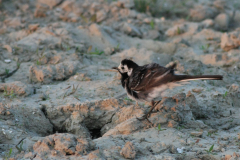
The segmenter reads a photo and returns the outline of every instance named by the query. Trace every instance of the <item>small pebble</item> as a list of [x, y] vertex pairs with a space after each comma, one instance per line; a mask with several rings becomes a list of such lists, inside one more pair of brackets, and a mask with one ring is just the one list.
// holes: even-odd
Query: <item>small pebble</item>
[[6, 63], [10, 63], [12, 61], [10, 59], [6, 59], [4, 60]]

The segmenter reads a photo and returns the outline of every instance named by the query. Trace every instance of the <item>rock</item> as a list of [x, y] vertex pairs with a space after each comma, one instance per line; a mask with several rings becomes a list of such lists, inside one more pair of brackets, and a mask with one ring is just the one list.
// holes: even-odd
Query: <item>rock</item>
[[177, 25], [173, 27], [168, 29], [165, 33], [165, 35], [169, 36], [173, 36], [182, 34], [182, 33], [186, 32], [187, 28], [187, 25], [185, 24], [181, 24], [183, 25]]
[[213, 5], [218, 9], [223, 10], [224, 9], [226, 5], [226, 1], [222, 0], [217, 0], [215, 1], [214, 1]]
[[199, 128], [204, 129], [208, 127], [208, 126], [201, 121], [202, 120], [198, 120], [194, 121], [192, 120], [187, 122], [186, 121], [186, 126], [188, 126], [190, 128], [195, 128], [195, 129]]
[[30, 86], [23, 83], [19, 81], [14, 81], [16, 82], [4, 83], [0, 83], [0, 91], [2, 91], [6, 92], [6, 94], [10, 96], [12, 94], [14, 94], [20, 96], [27, 96], [31, 94], [32, 92], [32, 88]]
[[9, 27], [11, 27], [16, 28], [21, 26], [22, 25], [21, 21], [22, 20], [18, 17], [14, 18], [9, 18], [5, 20], [4, 21], [5, 24]]
[[168, 29], [165, 33], [165, 35], [170, 37], [178, 35], [185, 34], [192, 35], [198, 31], [199, 25], [196, 23], [185, 23], [183, 24], [177, 25], [173, 27]]
[[159, 38], [160, 34], [157, 30], [149, 30], [145, 36], [144, 34], [144, 39], [154, 39], [152, 40]]
[[223, 111], [221, 114], [223, 117], [229, 117], [231, 114], [232, 113], [228, 110]]
[[199, 24], [201, 25], [205, 28], [209, 28], [213, 26], [214, 26], [214, 21], [211, 19], [206, 19]]
[[178, 153], [177, 149], [178, 148], [173, 145], [170, 145], [169, 148], [170, 153], [173, 154], [177, 154]]
[[[149, 119], [152, 123], [156, 125], [161, 124], [167, 124], [169, 128], [170, 127], [175, 127], [180, 123], [184, 121], [189, 122], [191, 122], [192, 116], [192, 112], [190, 108], [190, 106], [195, 105], [198, 103], [194, 101], [189, 101], [185, 94], [183, 93], [179, 93], [181, 94], [177, 94], [172, 97], [163, 97], [161, 102], [154, 108], [159, 111], [159, 112], [152, 114], [149, 118]], [[128, 109], [125, 109], [119, 113], [115, 114], [112, 119], [111, 123], [105, 125], [104, 127], [110, 128], [103, 136], [115, 135], [122, 134], [127, 135], [137, 131], [144, 127], [145, 127], [149, 126], [147, 124], [139, 123], [139, 121], [134, 118], [133, 117], [137, 116], [138, 118], [141, 114], [142, 113], [135, 109], [131, 109], [134, 107], [132, 107]], [[198, 122], [192, 121], [195, 122], [194, 127], [199, 127], [195, 124], [200, 122]], [[125, 118], [125, 117], [126, 115], [127, 119], [128, 120], [121, 120]], [[191, 124], [186, 124], [187, 127], [191, 126]], [[128, 110], [134, 110], [134, 112], [126, 111]]]
[[[175, 121], [179, 122], [184, 121], [188, 121], [190, 120], [192, 116], [192, 112], [190, 109], [191, 103], [187, 102], [185, 98], [186, 98], [186, 94], [182, 93], [179, 93], [170, 98], [171, 97], [167, 97], [163, 98], [161, 102], [156, 107], [156, 109], [164, 109], [166, 113], [167, 111], [168, 113], [167, 115], [165, 112], [166, 116], [169, 114], [169, 118], [174, 120]], [[161, 112], [163, 112], [162, 110]]]
[[40, 3], [48, 5], [50, 8], [51, 9], [56, 6], [62, 1], [60, 0], [38, 0], [37, 3]]
[[92, 151], [89, 155], [88, 153], [88, 159], [97, 159], [106, 158], [101, 156], [103, 156], [100, 152], [99, 150], [94, 150], [96, 151]]
[[[2, 46], [6, 49], [8, 49], [6, 50], [10, 53], [12, 53], [12, 47], [9, 45], [6, 45]], [[10, 63], [8, 62], [4, 61], [7, 63]], [[10, 62], [11, 62], [11, 61], [10, 60]]]
[[232, 155], [225, 155], [225, 160], [230, 160], [232, 157]]
[[19, 31], [10, 33], [9, 36], [10, 39], [14, 41], [18, 40], [16, 41], [18, 41], [27, 36], [28, 34], [29, 33], [25, 30], [21, 30]]
[[215, 8], [206, 6], [198, 5], [200, 6], [196, 6], [192, 9], [190, 9], [190, 11], [189, 15], [193, 21], [201, 21], [205, 19], [214, 18], [216, 16], [217, 12], [217, 10]]
[[132, 58], [134, 58], [134, 61], [138, 62], [139, 65], [143, 65], [148, 63], [152, 63], [152, 62], [160, 64], [164, 66], [170, 62], [171, 60], [171, 56], [168, 54], [161, 53], [163, 54], [154, 53], [153, 51], [148, 51], [147, 49], [143, 49], [129, 48], [131, 49], [124, 50], [121, 52], [114, 54], [111, 58], [114, 62], [119, 63], [120, 63], [119, 59]]
[[208, 134], [208, 132], [207, 131], [203, 131], [202, 136], [202, 138], [206, 138]]
[[200, 93], [204, 90], [200, 88], [195, 88], [191, 90], [194, 92], [199, 93]]
[[97, 12], [96, 15], [96, 22], [99, 22], [97, 23], [101, 22], [107, 18], [107, 13], [103, 10], [101, 10]]
[[38, 29], [39, 25], [40, 24], [29, 24], [28, 27], [30, 31], [36, 31]]
[[6, 33], [7, 29], [5, 25], [4, 27], [0, 28], [0, 35]]
[[230, 24], [230, 19], [228, 15], [224, 13], [222, 13], [218, 15], [215, 19], [215, 28], [222, 31], [228, 30], [229, 22]]
[[50, 153], [53, 152], [54, 152], [53, 156], [58, 155], [73, 155], [78, 154], [82, 155], [87, 153], [89, 151], [94, 147], [93, 143], [90, 139], [86, 139], [70, 134], [64, 133], [58, 134], [56, 134], [45, 137], [34, 144], [33, 148], [34, 152], [36, 152], [39, 157], [43, 157], [47, 154], [53, 155]]
[[175, 160], [177, 159], [173, 156], [171, 155], [167, 155], [161, 154], [159, 155], [155, 155], [154, 158], [156, 160]]
[[117, 6], [120, 7], [129, 8], [129, 9], [134, 7], [134, 1], [132, 0], [120, 0], [117, 2]]
[[53, 52], [45, 52], [43, 53], [41, 58], [39, 59], [38, 60], [38, 61], [40, 65], [51, 64], [57, 64], [61, 62], [64, 62], [62, 61], [66, 59], [62, 57], [64, 56], [63, 55], [58, 53], [58, 55], [56, 52], [52, 51]]
[[[138, 131], [144, 127], [148, 126], [145, 124], [140, 124], [138, 120], [134, 118], [135, 119], [130, 119], [126, 120], [123, 122], [119, 124], [115, 127], [112, 129], [111, 129], [104, 134], [103, 137], [113, 135], [117, 135], [121, 134], [124, 135], [128, 135], [134, 132]], [[166, 122], [165, 118], [164, 121], [165, 122]]]
[[229, 89], [229, 92], [234, 92], [232, 93], [237, 92], [239, 91], [239, 85], [237, 84], [232, 84]]
[[221, 48], [226, 51], [228, 51], [232, 49], [237, 48], [240, 46], [240, 33], [238, 32], [233, 32], [231, 33], [224, 33], [221, 38]]
[[71, 12], [73, 10], [74, 2], [75, 1], [69, 0], [65, 1], [61, 4], [60, 8], [61, 7], [64, 11]]
[[201, 137], [203, 133], [204, 132], [191, 132], [190, 134], [193, 136], [197, 137]]
[[168, 127], [173, 128], [177, 127], [178, 125], [178, 123], [176, 121], [172, 120], [171, 119], [168, 123]]
[[[65, 130], [73, 134], [79, 135], [82, 137], [90, 137], [89, 129], [90, 130], [91, 130], [103, 128], [104, 125], [110, 123], [112, 120], [112, 118], [115, 113], [120, 106], [121, 101], [119, 101], [115, 99], [106, 99], [108, 100], [103, 100], [92, 102], [80, 103], [75, 103], [59, 106], [60, 110], [56, 109], [52, 109], [51, 105], [46, 105], [46, 110], [47, 118], [50, 120], [57, 130]], [[62, 110], [64, 111], [59, 111]], [[58, 115], [60, 116], [55, 116]]]
[[46, 26], [46, 28], [42, 28], [24, 38], [17, 42], [17, 46], [20, 48], [21, 48], [26, 51], [31, 51], [35, 53], [39, 47], [39, 45], [47, 45], [49, 47], [53, 46], [55, 47], [60, 46], [61, 42], [61, 39], [56, 36], [55, 33], [51, 32]]
[[135, 26], [129, 23], [125, 22], [124, 22], [122, 27], [121, 28], [122, 32], [123, 32], [131, 36], [136, 36], [141, 37], [142, 35], [139, 29]]
[[49, 9], [49, 6], [45, 4], [41, 3], [37, 3], [36, 8], [34, 14], [35, 17], [46, 17], [46, 13]]
[[240, 20], [240, 11], [238, 10], [236, 10], [235, 15], [233, 18], [234, 22], [238, 24], [239, 24]]
[[75, 73], [79, 65], [79, 62], [77, 61], [64, 61], [64, 62], [53, 65], [44, 66], [32, 65], [29, 69], [30, 76], [29, 77], [31, 82], [38, 82], [49, 83], [55, 80], [63, 80], [69, 77]]
[[134, 159], [136, 155], [135, 147], [133, 146], [132, 142], [126, 142], [125, 146], [124, 146], [120, 152], [121, 155], [125, 158], [130, 159]]

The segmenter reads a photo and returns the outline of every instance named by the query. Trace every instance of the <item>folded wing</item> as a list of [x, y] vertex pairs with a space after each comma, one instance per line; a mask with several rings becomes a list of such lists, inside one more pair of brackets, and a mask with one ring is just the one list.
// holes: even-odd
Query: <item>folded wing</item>
[[145, 65], [138, 68], [138, 70], [135, 70], [133, 76], [132, 74], [129, 78], [129, 82], [130, 82], [128, 87], [132, 90], [135, 91], [145, 91], [151, 88], [156, 86], [161, 85], [162, 82], [167, 83], [165, 82], [166, 78], [164, 77], [170, 77], [167, 75], [172, 75], [174, 71], [175, 64], [167, 68], [166, 68], [155, 63], [150, 63], [152, 64]]

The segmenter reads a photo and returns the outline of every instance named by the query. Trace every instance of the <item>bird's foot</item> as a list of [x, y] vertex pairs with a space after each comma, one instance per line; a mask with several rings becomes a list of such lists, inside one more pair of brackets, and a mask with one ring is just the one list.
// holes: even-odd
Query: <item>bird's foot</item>
[[140, 118], [136, 117], [137, 120], [142, 121], [146, 119], [147, 121], [153, 125], [153, 123], [147, 118], [151, 115], [150, 114], [146, 114], [141, 117]]

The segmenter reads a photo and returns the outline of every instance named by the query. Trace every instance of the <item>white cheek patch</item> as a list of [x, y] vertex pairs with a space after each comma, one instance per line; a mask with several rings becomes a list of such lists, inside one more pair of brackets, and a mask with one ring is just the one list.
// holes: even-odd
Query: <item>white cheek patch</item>
[[127, 73], [129, 77], [132, 73], [132, 70], [134, 69], [130, 68]]
[[119, 71], [122, 73], [124, 73], [123, 69], [122, 71], [122, 67], [123, 67], [121, 63], [120, 64], [118, 67]]
[[127, 65], [123, 65], [121, 66], [125, 68], [121, 70], [125, 73], [128, 72], [128, 68]]

